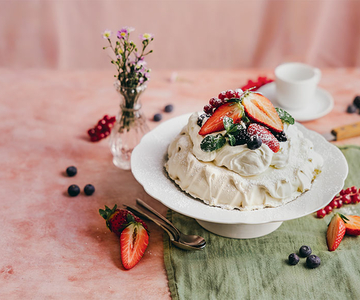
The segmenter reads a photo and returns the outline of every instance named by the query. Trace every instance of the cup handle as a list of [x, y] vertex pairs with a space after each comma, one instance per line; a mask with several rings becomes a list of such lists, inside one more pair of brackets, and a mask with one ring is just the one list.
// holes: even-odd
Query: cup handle
[[320, 69], [319, 68], [315, 68], [314, 71], [317, 81], [318, 83], [320, 81], [322, 73]]

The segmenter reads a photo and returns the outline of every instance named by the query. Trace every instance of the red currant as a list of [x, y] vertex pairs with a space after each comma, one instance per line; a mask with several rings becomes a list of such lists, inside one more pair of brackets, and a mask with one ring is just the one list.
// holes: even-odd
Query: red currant
[[212, 107], [216, 108], [222, 105], [223, 104], [222, 100], [221, 100], [218, 98], [214, 97], [215, 98], [211, 98], [209, 101], [209, 103]]
[[98, 121], [98, 125], [102, 126], [103, 125], [107, 124], [106, 120], [102, 119]]
[[328, 213], [332, 212], [333, 208], [329, 205], [327, 205], [324, 209], [327, 214], [330, 214]]
[[351, 202], [354, 204], [356, 204], [360, 202], [360, 195], [359, 194], [355, 194], [351, 196]]
[[351, 188], [347, 188], [345, 191], [345, 194], [350, 194], [351, 192]]
[[350, 195], [346, 194], [347, 195], [343, 195], [342, 198], [341, 198], [344, 204], [350, 204], [352, 202], [351, 197]]
[[95, 142], [99, 140], [99, 139], [95, 134], [94, 136], [91, 136], [90, 140], [92, 141], [90, 142]]
[[351, 188], [351, 192], [353, 193], [357, 193], [357, 187], [353, 186]]
[[225, 100], [226, 96], [226, 91], [224, 91], [222, 92], [218, 95], [218, 97], [220, 100]]
[[342, 189], [339, 194], [342, 196], [345, 195], [345, 191], [346, 190]]
[[317, 211], [317, 216], [318, 218], [322, 218], [327, 214], [325, 210], [325, 209], [321, 209]]
[[338, 203], [337, 208], [341, 208], [343, 205], [343, 201], [340, 199], [337, 200]]
[[232, 90], [227, 90], [226, 93], [225, 97], [229, 99], [233, 98], [234, 96], [234, 91]]
[[108, 122], [110, 123], [114, 123], [116, 121], [116, 117], [114, 116], [110, 118]]
[[203, 109], [206, 114], [212, 114], [213, 112], [213, 108], [210, 104], [206, 104], [208, 105], [205, 105]]
[[333, 200], [329, 203], [329, 207], [330, 205], [333, 209], [338, 208], [338, 201], [334, 199], [335, 200]]
[[110, 133], [110, 131], [105, 131], [104, 134], [106, 138]]
[[90, 129], [89, 128], [88, 133], [90, 137], [95, 136], [96, 133], [94, 129], [92, 129], [94, 128]]
[[110, 118], [108, 115], [104, 115], [103, 120], [106, 120], [104, 121], [108, 122]]

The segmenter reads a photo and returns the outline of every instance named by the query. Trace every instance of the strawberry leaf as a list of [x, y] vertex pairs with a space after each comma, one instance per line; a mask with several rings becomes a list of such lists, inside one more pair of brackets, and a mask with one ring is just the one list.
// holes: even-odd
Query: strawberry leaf
[[220, 133], [215, 136], [213, 135], [209, 135], [204, 138], [201, 143], [200, 146], [203, 151], [208, 152], [214, 151], [224, 146], [226, 142], [226, 138], [221, 134]]
[[294, 120], [294, 119], [289, 113], [284, 110], [280, 108], [275, 108], [276, 111], [279, 117], [283, 123], [287, 123], [288, 124], [293, 125], [295, 121]]

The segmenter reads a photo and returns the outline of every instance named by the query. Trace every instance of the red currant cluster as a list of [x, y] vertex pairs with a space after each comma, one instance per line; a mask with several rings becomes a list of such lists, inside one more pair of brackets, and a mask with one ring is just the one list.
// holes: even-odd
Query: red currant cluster
[[245, 91], [246, 90], [251, 89], [249, 88], [254, 88], [253, 91], [256, 90], [262, 86], [266, 84], [274, 81], [273, 79], [269, 79], [265, 76], [262, 76], [258, 77], [257, 81], [248, 80], [247, 84], [240, 88]]
[[336, 195], [328, 205], [324, 208], [317, 211], [317, 216], [318, 218], [322, 218], [326, 215], [333, 211], [333, 209], [337, 208], [341, 208], [344, 204], [356, 204], [360, 202], [360, 188], [358, 191], [357, 187], [353, 186], [351, 187], [340, 191], [339, 195]]
[[205, 113], [210, 115], [213, 114], [214, 110], [222, 105], [227, 102], [227, 100], [234, 98], [240, 98], [243, 92], [239, 89], [235, 90], [236, 91], [230, 90], [224, 91], [219, 94], [218, 97], [214, 97], [209, 100], [209, 104], [205, 105], [203, 109]]
[[116, 119], [115, 116], [111, 117], [110, 116], [106, 115], [101, 119], [100, 119], [95, 127], [88, 130], [88, 134], [90, 137], [91, 142], [95, 142], [100, 140], [108, 136], [109, 135], [114, 124]]

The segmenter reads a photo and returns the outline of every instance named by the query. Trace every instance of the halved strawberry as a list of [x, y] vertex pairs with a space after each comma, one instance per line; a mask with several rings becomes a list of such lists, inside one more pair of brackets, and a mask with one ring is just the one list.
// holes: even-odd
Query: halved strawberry
[[339, 214], [335, 214], [332, 218], [328, 226], [327, 233], [327, 239], [328, 251], [332, 251], [336, 250], [343, 238], [345, 234], [346, 230], [345, 223], [343, 219], [344, 216], [343, 216]]
[[106, 224], [108, 228], [119, 236], [124, 228], [132, 221], [139, 222], [146, 228], [144, 229], [148, 229], [148, 228], [145, 222], [126, 209], [118, 209], [116, 203], [112, 209], [108, 208], [110, 207], [105, 206], [105, 210], [99, 208], [99, 212], [102, 217], [106, 220]]
[[347, 219], [345, 224], [346, 230], [346, 234], [351, 235], [356, 235], [354, 236], [360, 235], [360, 216], [354, 215], [349, 215], [351, 216], [346, 216]]
[[230, 101], [232, 102], [227, 102], [216, 109], [212, 115], [205, 123], [201, 128], [199, 132], [200, 135], [205, 135], [223, 130], [224, 130], [223, 117], [227, 116], [233, 119], [234, 124], [239, 123], [244, 113], [243, 106], [239, 103], [235, 101]]
[[148, 245], [149, 239], [148, 233], [141, 223], [137, 222], [131, 222], [122, 232], [120, 237], [121, 259], [123, 265], [126, 270], [130, 269], [134, 267], [140, 260], [143, 256]]
[[253, 121], [262, 124], [275, 131], [275, 132], [279, 132], [283, 131], [283, 124], [270, 100], [260, 94], [251, 92], [247, 92], [243, 98], [242, 103], [245, 109], [247, 116]]
[[275, 153], [279, 151], [280, 147], [280, 143], [272, 133], [260, 124], [253, 123], [251, 124], [250, 124], [247, 130], [247, 131], [250, 136], [257, 135], [261, 138], [262, 142], [270, 148]]

